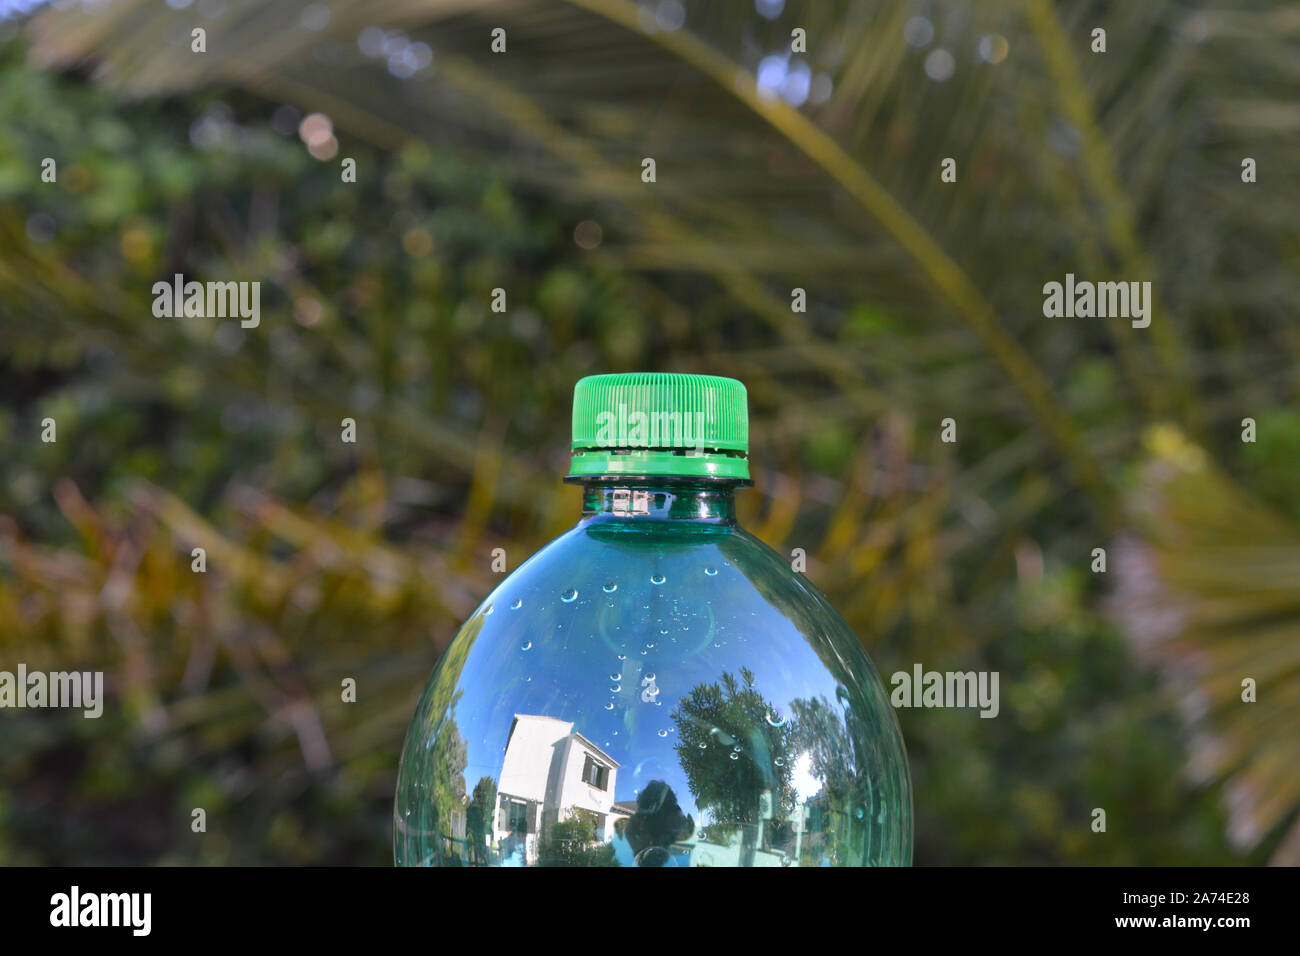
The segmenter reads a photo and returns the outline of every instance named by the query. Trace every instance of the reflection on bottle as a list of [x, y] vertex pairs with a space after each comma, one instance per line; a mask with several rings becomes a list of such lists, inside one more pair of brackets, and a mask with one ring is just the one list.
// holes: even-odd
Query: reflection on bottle
[[[575, 722], [544, 715], [516, 713], [513, 717], [498, 778], [483, 775], [467, 794], [465, 741], [453, 722], [429, 753], [437, 768], [431, 793], [414, 804], [427, 803], [443, 865], [572, 866], [826, 866], [870, 855], [886, 810], [870, 773], [859, 766], [846, 714], [825, 697], [796, 698], [775, 721], [772, 703], [762, 695], [752, 673], [742, 668], [738, 677], [724, 671], [717, 682], [696, 684], [673, 708], [676, 762], [658, 766], [651, 757], [625, 767], [575, 728]], [[633, 799], [614, 800], [621, 769], [625, 790], [650, 777]]]
[[673, 791], [663, 780], [652, 780], [638, 795], [635, 812], [620, 829], [630, 848], [636, 866], [659, 867], [673, 865], [689, 865], [690, 847], [681, 843], [691, 838], [694, 832], [694, 820], [683, 812]]
[[614, 789], [620, 764], [575, 729], [573, 722], [540, 715], [515, 714], [498, 783], [492, 835], [505, 865], [612, 865], [613, 853], [607, 845], [613, 838], [613, 822], [620, 814], [614, 810]]

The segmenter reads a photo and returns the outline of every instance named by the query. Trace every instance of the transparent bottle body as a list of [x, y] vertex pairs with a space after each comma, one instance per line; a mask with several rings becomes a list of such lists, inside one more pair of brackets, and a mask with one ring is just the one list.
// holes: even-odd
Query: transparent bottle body
[[910, 864], [912, 835], [910, 782], [903, 742], [883, 684], [844, 619], [788, 561], [734, 523], [730, 488], [659, 481], [641, 487], [587, 486], [582, 520], [508, 576], [467, 620], [435, 669], [418, 703], [403, 750], [394, 807], [394, 854], [397, 865], [614, 866], [845, 866]]

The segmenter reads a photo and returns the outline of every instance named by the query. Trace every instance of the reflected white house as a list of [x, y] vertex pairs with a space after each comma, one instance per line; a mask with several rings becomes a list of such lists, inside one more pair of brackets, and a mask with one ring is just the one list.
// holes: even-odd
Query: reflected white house
[[600, 843], [612, 840], [614, 821], [628, 815], [626, 809], [614, 807], [614, 792], [619, 763], [574, 729], [573, 722], [539, 715], [515, 714], [498, 783], [496, 810], [493, 822], [493, 842], [502, 847], [503, 853], [522, 857], [521, 862], [531, 865], [537, 861], [539, 837], [554, 823], [577, 816], [586, 817]]

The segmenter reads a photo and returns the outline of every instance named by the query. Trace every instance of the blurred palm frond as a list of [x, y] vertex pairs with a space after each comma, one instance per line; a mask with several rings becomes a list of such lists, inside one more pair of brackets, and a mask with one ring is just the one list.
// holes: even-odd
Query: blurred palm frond
[[1118, 542], [1112, 608], [1142, 657], [1163, 675], [1193, 732], [1190, 771], [1199, 782], [1228, 779], [1230, 837], [1241, 847], [1252, 848], [1286, 822], [1294, 821], [1274, 857], [1275, 864], [1300, 865], [1300, 818], [1300, 779], [1293, 770], [1300, 761], [1300, 593], [1300, 526], [1246, 497], [1211, 464], [1206, 454], [1169, 425], [1152, 428], [1146, 441], [1150, 457], [1131, 502], [1137, 528]]
[[[629, 0], [402, 0], [362, 5], [330, 0], [324, 29], [306, 28], [297, 6], [241, 0], [190, 10], [122, 0], [81, 10], [43, 10], [28, 26], [36, 60], [63, 68], [84, 65], [126, 99], [241, 88], [267, 100], [329, 114], [342, 144], [415, 154], [423, 145], [485, 165], [600, 222], [605, 240], [580, 265], [632, 306], [608, 320], [654, 342], [638, 350], [610, 331], [595, 354], [581, 351], [572, 316], [533, 288], [529, 304], [568, 351], [531, 360], [541, 401], [523, 410], [490, 372], [505, 346], [480, 343], [483, 291], [514, 278], [470, 262], [454, 313], [430, 321], [400, 300], [441, 282], [433, 268], [417, 271], [410, 290], [376, 290], [373, 271], [339, 288], [320, 288], [295, 260], [197, 190], [185, 211], [218, 224], [227, 263], [258, 263], [291, 300], [322, 302], [325, 318], [303, 342], [314, 363], [279, 361], [274, 377], [246, 357], [204, 347], [181, 324], [139, 324], [139, 304], [26, 242], [21, 221], [0, 206], [0, 287], [13, 313], [48, 316], [48, 328], [5, 327], [15, 354], [53, 354], [51, 328], [65, 346], [115, 342], [131, 356], [116, 386], [129, 395], [154, 396], [176, 354], [197, 355], [188, 384], [220, 402], [274, 401], [330, 426], [359, 404], [358, 381], [394, 381], [369, 410], [376, 446], [437, 470], [427, 493], [465, 518], [395, 552], [380, 540], [395, 489], [356, 494], [344, 517], [240, 492], [222, 521], [201, 518], [159, 490], [139, 492], [125, 525], [113, 525], [109, 503], [63, 509], [80, 526], [136, 542], [129, 551], [87, 530], [85, 554], [49, 553], [8, 530], [5, 562], [21, 583], [0, 589], [0, 602], [34, 633], [111, 631], [147, 674], [141, 635], [173, 614], [162, 599], [122, 598], [123, 581], [147, 592], [153, 548], [175, 551], [171, 536], [209, 540], [228, 593], [190, 600], [210, 615], [224, 600], [255, 621], [249, 654], [229, 652], [266, 712], [292, 713], [301, 750], [323, 760], [298, 684], [269, 683], [260, 671], [308, 646], [304, 635], [345, 646], [350, 633], [325, 629], [311, 590], [359, 605], [338, 618], [363, 627], [396, 601], [445, 639], [457, 612], [487, 585], [463, 557], [494, 543], [492, 515], [532, 546], [560, 527], [568, 499], [541, 479], [554, 465], [538, 447], [555, 438], [571, 379], [594, 363], [658, 362], [736, 375], [749, 382], [767, 498], [746, 507], [769, 542], [808, 549], [815, 575], [872, 642], [905, 631], [913, 657], [928, 646], [989, 647], [1006, 629], [993, 612], [1017, 585], [1006, 570], [1041, 547], [1063, 565], [1124, 525], [1123, 477], [1150, 422], [1175, 420], [1212, 459], [1236, 463], [1242, 408], [1267, 418], [1295, 403], [1300, 338], [1290, 317], [1300, 291], [1295, 232], [1300, 112], [1283, 96], [1300, 78], [1296, 4], [1244, 3], [1231, 10], [1175, 0], [1139, 4], [935, 1], [924, 12], [931, 39], [904, 41], [912, 5], [790, 1], [776, 21], [759, 20], [745, 4], [685, 3], [681, 25]], [[1201, 661], [1210, 642], [1246, 657], [1227, 662], [1287, 692], [1284, 593], [1208, 576], [1206, 559], [1166, 544], [1206, 528], [1207, 510], [1175, 506], [1131, 541], [1154, 609], [1165, 595], [1202, 594], [1152, 662]], [[1221, 757], [1196, 759], [1234, 782], [1233, 832], [1252, 846], [1300, 806], [1286, 763], [1294, 722], [1254, 720], [1268, 706], [1227, 707], [1232, 681], [1200, 671], [1184, 696], [1220, 702], [1196, 718]], [[1041, 286], [1066, 274], [1153, 282], [1157, 303], [1149, 331], [1105, 320], [1043, 320]], [[1244, 511], [1219, 543], [1241, 574], [1289, 552]], [[381, 713], [346, 728], [321, 718], [333, 757], [350, 749], [334, 736], [392, 732]], [[437, 339], [436, 347], [401, 380], [393, 355]], [[961, 443], [942, 447], [932, 437], [943, 418], [958, 419]], [[1122, 620], [1140, 642], [1151, 624], [1132, 601]], [[474, 392], [478, 408], [445, 414], [453, 388]], [[1103, 23], [1110, 37], [1106, 55], [1088, 53], [1089, 31]], [[413, 71], [402, 52], [425, 43], [433, 62]], [[228, 704], [212, 693], [183, 704], [197, 714]], [[790, 54], [792, 27], [807, 30], [809, 54]], [[1245, 500], [1244, 492], [1220, 476], [1217, 500]], [[958, 184], [938, 181], [943, 158], [957, 160]], [[194, 26], [208, 29], [207, 53], [189, 51]], [[1240, 182], [1242, 157], [1256, 160], [1260, 182]], [[389, 315], [350, 329], [348, 310]], [[946, 80], [929, 58], [942, 49], [954, 62]], [[509, 53], [492, 53], [490, 30], [505, 29]], [[163, 706], [141, 677], [141, 708]], [[791, 311], [792, 289], [807, 291], [807, 312]], [[640, 181], [645, 157], [656, 159], [657, 182]], [[384, 598], [373, 606], [355, 594], [372, 587]]]

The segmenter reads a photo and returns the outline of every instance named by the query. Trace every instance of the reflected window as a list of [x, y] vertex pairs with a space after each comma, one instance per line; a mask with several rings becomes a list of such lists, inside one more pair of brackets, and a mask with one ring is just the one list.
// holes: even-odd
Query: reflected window
[[609, 768], [595, 761], [591, 755], [586, 754], [582, 775], [584, 782], [591, 786], [603, 791], [608, 789]]
[[508, 827], [510, 831], [520, 833], [527, 833], [527, 806], [525, 803], [512, 801], [509, 805], [509, 812]]

